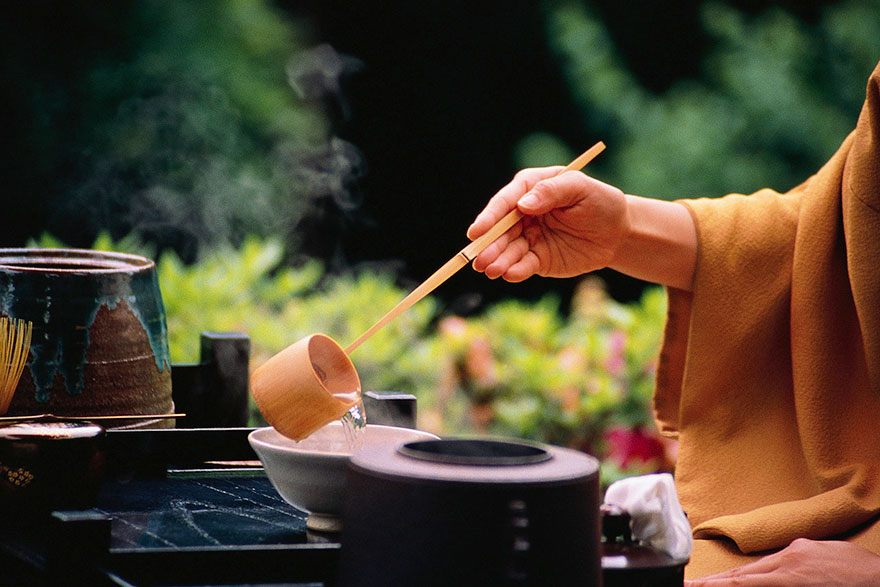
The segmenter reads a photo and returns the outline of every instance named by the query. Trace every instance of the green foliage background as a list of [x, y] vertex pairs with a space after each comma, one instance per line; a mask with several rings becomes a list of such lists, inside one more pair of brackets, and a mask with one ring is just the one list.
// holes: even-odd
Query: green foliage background
[[[588, 3], [562, 0], [546, 2], [548, 36], [557, 55], [563, 62], [571, 90], [580, 105], [583, 127], [602, 137], [610, 146], [599, 167], [604, 179], [631, 193], [667, 199], [700, 196], [717, 196], [732, 192], [750, 193], [766, 186], [785, 192], [819, 170], [853, 127], [864, 99], [865, 81], [880, 57], [880, 1], [852, 0], [827, 5], [817, 24], [805, 25], [777, 6], [751, 17], [717, 0], [706, 1], [701, 8], [703, 29], [714, 39], [699, 79], [681, 80], [660, 95], [646, 90], [626, 67], [609, 34]], [[518, 148], [520, 166], [547, 165], [569, 160], [577, 152], [551, 133], [537, 133], [523, 139]]]

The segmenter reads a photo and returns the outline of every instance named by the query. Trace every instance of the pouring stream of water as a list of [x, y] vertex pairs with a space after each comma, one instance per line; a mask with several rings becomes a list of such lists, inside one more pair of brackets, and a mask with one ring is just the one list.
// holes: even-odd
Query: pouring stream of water
[[341, 419], [346, 442], [349, 451], [354, 452], [363, 446], [363, 437], [367, 422], [364, 404], [358, 391], [354, 391], [347, 393], [342, 393], [334, 394], [334, 397], [347, 402], [353, 401], [357, 401]]

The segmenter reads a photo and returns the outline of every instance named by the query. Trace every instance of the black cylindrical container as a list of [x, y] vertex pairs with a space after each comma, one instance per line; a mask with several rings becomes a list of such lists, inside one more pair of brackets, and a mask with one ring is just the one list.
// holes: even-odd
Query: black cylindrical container
[[87, 509], [94, 506], [103, 476], [105, 430], [99, 425], [83, 422], [65, 422], [48, 419], [39, 421], [0, 426], [0, 511], [4, 520], [45, 514], [53, 510], [76, 509]]
[[528, 444], [517, 441], [452, 439], [370, 447], [355, 454], [350, 461], [341, 541], [340, 584], [364, 586], [424, 585], [579, 585], [597, 585], [601, 582], [598, 461], [583, 453], [554, 446]]

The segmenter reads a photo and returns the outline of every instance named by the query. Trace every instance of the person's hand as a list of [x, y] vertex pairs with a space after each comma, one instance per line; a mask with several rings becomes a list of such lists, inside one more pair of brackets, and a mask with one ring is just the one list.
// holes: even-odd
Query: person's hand
[[785, 549], [742, 567], [708, 577], [686, 581], [686, 587], [739, 586], [781, 587], [786, 586], [797, 587], [820, 586], [826, 587], [841, 586], [851, 587], [880, 585], [880, 556], [853, 544], [841, 541], [816, 541], [798, 538]]
[[627, 200], [622, 191], [579, 172], [571, 171], [558, 175], [560, 167], [525, 169], [493, 197], [468, 230], [468, 237], [473, 240], [483, 234], [515, 206], [525, 215], [524, 219], [491, 244], [474, 260], [473, 267], [493, 279], [501, 277], [510, 282], [520, 282], [533, 275], [557, 277], [571, 277], [599, 269], [610, 265], [627, 231]]

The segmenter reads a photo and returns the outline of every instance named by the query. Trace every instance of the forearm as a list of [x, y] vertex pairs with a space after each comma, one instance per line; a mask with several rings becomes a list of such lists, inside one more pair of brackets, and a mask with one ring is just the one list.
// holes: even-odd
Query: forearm
[[616, 251], [609, 267], [636, 278], [685, 290], [691, 290], [696, 262], [697, 248], [696, 228], [692, 215], [684, 205], [678, 203], [635, 196], [627, 195], [627, 234]]

